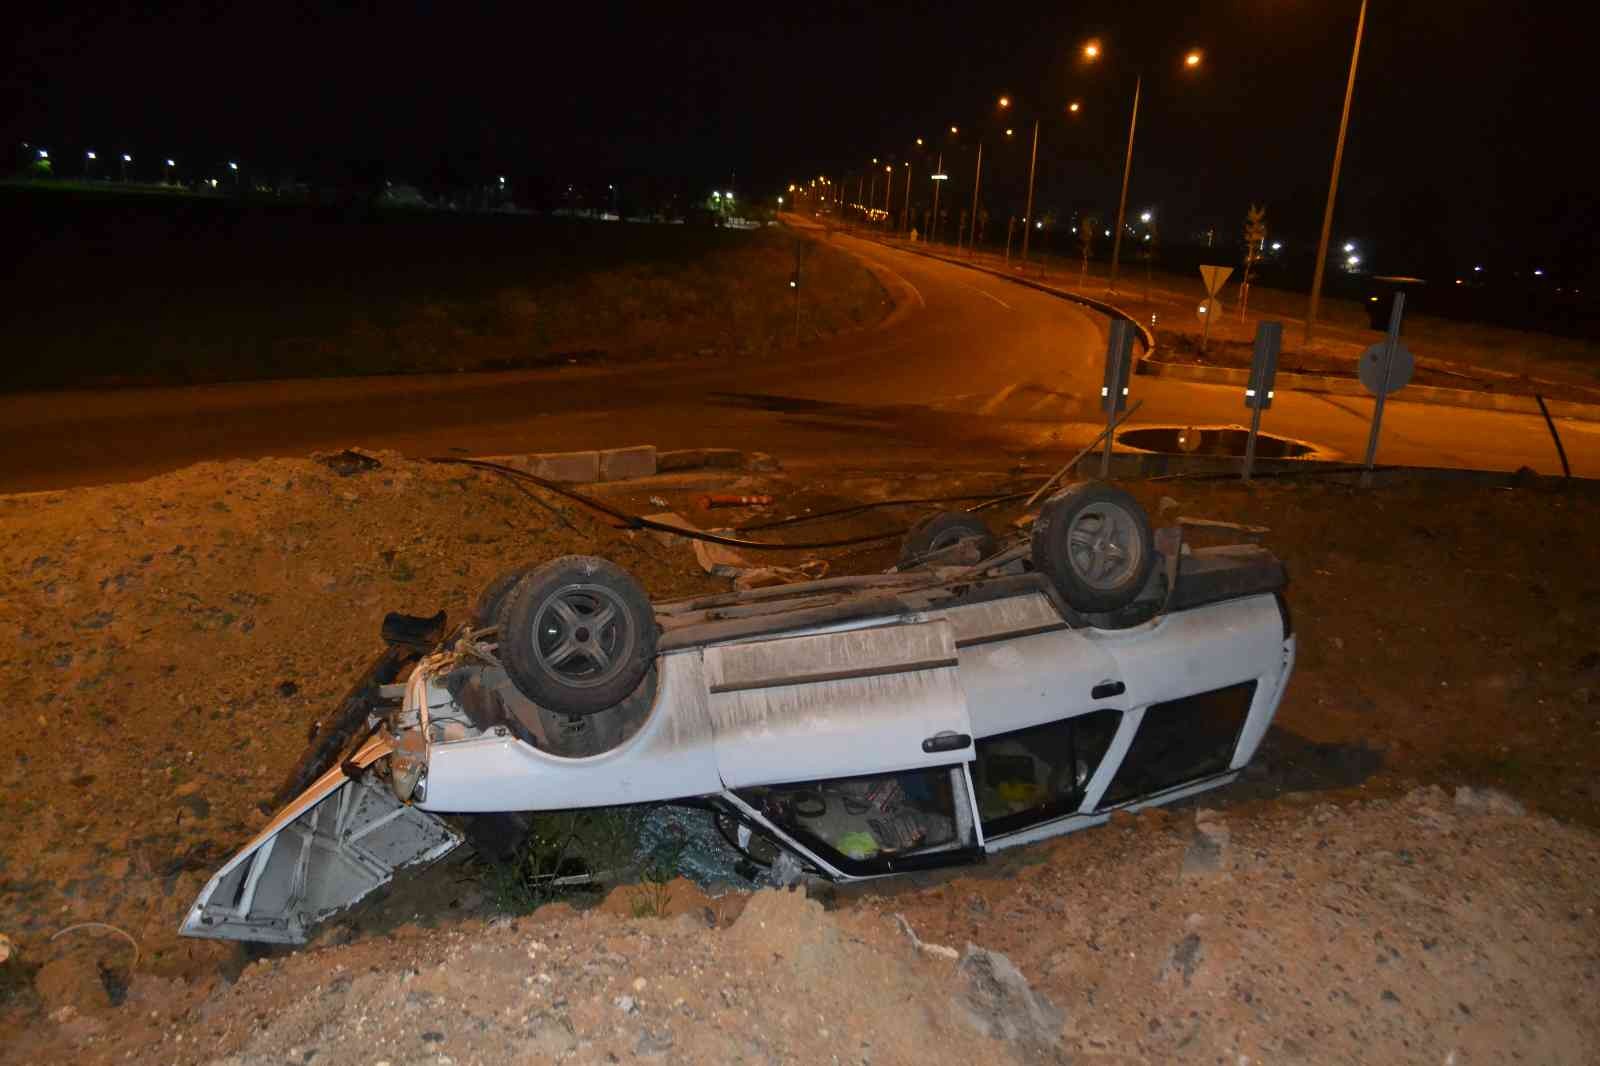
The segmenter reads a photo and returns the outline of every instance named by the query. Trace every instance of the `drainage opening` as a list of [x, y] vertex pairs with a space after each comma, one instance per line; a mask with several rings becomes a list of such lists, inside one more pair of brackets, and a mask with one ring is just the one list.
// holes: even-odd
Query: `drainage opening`
[[[1243, 456], [1249, 432], [1239, 427], [1217, 428], [1193, 427], [1148, 427], [1124, 431], [1117, 435], [1118, 442], [1128, 447], [1152, 452], [1217, 456]], [[1255, 455], [1260, 458], [1298, 458], [1312, 454], [1314, 447], [1300, 442], [1258, 432]]]

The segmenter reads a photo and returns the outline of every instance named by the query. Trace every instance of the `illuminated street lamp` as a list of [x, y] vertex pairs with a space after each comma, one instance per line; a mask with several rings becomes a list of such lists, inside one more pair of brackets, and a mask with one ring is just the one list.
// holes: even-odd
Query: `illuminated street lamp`
[[[1113, 248], [1109, 279], [1109, 287], [1114, 290], [1118, 278], [1121, 242], [1125, 230], [1126, 204], [1138, 115], [1139, 104], [1142, 92], [1142, 70], [1136, 76], [1135, 89], [1131, 111], [1124, 170]], [[1191, 49], [1183, 57], [1184, 69], [1196, 69], [1202, 64], [1202, 53], [1197, 49]], [[1096, 61], [1102, 52], [1098, 41], [1089, 41], [1083, 48], [1083, 56], [1090, 61]]]
[[1153, 217], [1152, 213], [1149, 211], [1141, 212], [1140, 221], [1147, 224], [1150, 223]]
[[132, 156], [125, 152], [121, 154], [120, 167], [121, 180], [126, 183], [127, 177], [127, 165], [132, 162]]
[[164, 180], [170, 182], [172, 169], [175, 165], [175, 161], [170, 158], [165, 159], [164, 172]]
[[86, 163], [85, 166], [85, 177], [92, 177], [93, 164], [97, 159], [97, 153], [93, 150], [88, 150], [85, 154]]
[[[1040, 127], [1040, 120], [1036, 117], [1034, 124], [1029, 170], [1028, 187], [1022, 233], [1021, 260], [1026, 260], [1030, 241], [1030, 230], [1027, 224], [1032, 215], [1036, 166]], [[1081, 112], [1080, 102], [1074, 101], [1068, 104], [1066, 110], [1073, 115]], [[1092, 58], [1098, 55], [1098, 42], [1090, 42], [1094, 49], [1092, 53], [1085, 46], [1085, 54]]]

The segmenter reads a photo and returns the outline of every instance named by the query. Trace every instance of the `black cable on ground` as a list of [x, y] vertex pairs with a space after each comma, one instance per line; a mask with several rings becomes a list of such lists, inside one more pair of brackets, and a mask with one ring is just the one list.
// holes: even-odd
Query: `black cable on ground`
[[555, 482], [505, 465], [482, 460], [453, 457], [432, 457], [426, 461], [449, 465], [459, 465], [491, 472], [533, 484], [581, 504], [620, 522], [623, 528], [652, 530], [723, 546], [751, 550], [815, 550], [853, 546], [897, 538], [907, 532], [908, 528], [829, 541], [785, 543], [771, 543], [726, 536], [695, 529], [688, 529], [659, 522], [626, 512], [605, 502], [575, 491]]
[[933, 504], [982, 501], [967, 511], [976, 511], [1009, 500], [1026, 497], [1027, 493], [1017, 493], [1000, 496], [990, 494], [980, 494], [917, 498], [901, 498], [857, 504], [831, 510], [759, 522], [746, 523], [735, 527], [737, 532], [751, 532], [830, 518], [844, 517], [873, 510], [907, 506], [923, 506]]
[[[1346, 465], [1333, 467], [1309, 467], [1303, 470], [1263, 471], [1251, 471], [1252, 479], [1292, 478], [1344, 474], [1359, 474], [1365, 471], [1366, 467], [1355, 465]], [[1182, 472], [1149, 477], [1145, 480], [1152, 482], [1179, 480], [1240, 480], [1239, 472]], [[1403, 468], [1391, 466], [1374, 466], [1373, 472], [1386, 472]]]

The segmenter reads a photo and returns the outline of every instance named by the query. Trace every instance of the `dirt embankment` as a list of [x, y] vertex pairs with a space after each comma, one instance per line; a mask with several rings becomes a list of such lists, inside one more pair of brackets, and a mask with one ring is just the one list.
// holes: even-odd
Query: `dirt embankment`
[[1500, 794], [1423, 789], [1400, 800], [1255, 812], [1154, 812], [1007, 857], [990, 873], [873, 894], [832, 912], [792, 891], [706, 899], [681, 882], [676, 917], [639, 920], [552, 904], [526, 919], [465, 919], [432, 931], [408, 925], [389, 935], [253, 963], [233, 982], [136, 976], [121, 1009], [52, 1003], [50, 1020], [11, 1036], [0, 1058], [18, 1062], [257, 1064], [278, 1063], [721, 1062], [923, 1064], [994, 1062], [1398, 1063], [1589, 1062], [1600, 1035], [1600, 880], [1595, 835], [1518, 811]]
[[[0, 969], [5, 1052], [18, 1062], [139, 1055], [155, 1062], [310, 1052], [341, 1062], [364, 1040], [416, 1041], [371, 1054], [372, 1061], [497, 1061], [543, 1030], [522, 1015], [566, 1011], [553, 1039], [577, 1061], [662, 1048], [642, 1030], [671, 1030], [676, 1059], [714, 1061], [728, 1046], [781, 1061], [896, 1061], [912, 1026], [923, 1039], [916, 1058], [967, 1048], [951, 1022], [949, 959], [908, 952], [898, 924], [872, 914], [900, 910], [923, 939], [963, 950], [966, 941], [1004, 952], [1063, 1015], [1061, 1048], [1133, 1061], [1235, 1053], [1277, 1061], [1495, 1061], [1518, 1049], [1527, 1061], [1568, 1061], [1573, 1032], [1593, 1040], [1595, 842], [1585, 826], [1600, 825], [1595, 729], [1600, 728], [1600, 579], [1573, 539], [1600, 520], [1600, 502], [1587, 492], [1415, 485], [1364, 492], [1340, 484], [1171, 482], [1132, 485], [1160, 524], [1180, 514], [1260, 524], [1289, 566], [1300, 661], [1275, 725], [1246, 781], [1205, 798], [1227, 830], [1197, 845], [1192, 814], [1158, 815], [1013, 854], [985, 875], [932, 885], [878, 886], [831, 921], [890, 961], [834, 961], [798, 976], [704, 931], [552, 915], [483, 931], [488, 908], [438, 870], [438, 897], [413, 902], [420, 926], [386, 939], [393, 924], [330, 933], [352, 944], [252, 966], [230, 986], [244, 957], [222, 944], [179, 940], [174, 929], [206, 875], [247, 836], [310, 732], [374, 652], [383, 611], [463, 610], [490, 578], [513, 565], [575, 552], [611, 555], [661, 597], [726, 585], [702, 574], [687, 551], [614, 531], [560, 501], [545, 507], [478, 473], [382, 457], [382, 466], [345, 476], [305, 459], [204, 465], [140, 484], [0, 499], [0, 672], [15, 726], [0, 766], [0, 927], [17, 951]], [[832, 470], [765, 474], [733, 490], [775, 492], [785, 514], [861, 499], [974, 491], [997, 475]], [[559, 930], [566, 1003], [501, 1000], [538, 972], [526, 949]], [[1540, 814], [1480, 813], [1485, 801], [1429, 791], [1399, 803], [1419, 783], [1498, 787]], [[466, 984], [436, 1000], [385, 991], [443, 963]], [[619, 488], [628, 508], [689, 507], [697, 489]], [[836, 573], [861, 572], [893, 562], [893, 545], [829, 554]], [[530, 970], [477, 986], [475, 952], [494, 949]], [[791, 529], [810, 538], [895, 525], [882, 513]], [[712, 1018], [723, 1029], [766, 1044], [696, 1044]], [[97, 927], [51, 936], [77, 922], [113, 922], [140, 946]], [[932, 1004], [902, 1018], [871, 1013], [904, 1002]], [[704, 959], [700, 981], [682, 981], [682, 958]], [[1326, 799], [1356, 806], [1296, 809]], [[614, 1004], [633, 995], [638, 1017]]]

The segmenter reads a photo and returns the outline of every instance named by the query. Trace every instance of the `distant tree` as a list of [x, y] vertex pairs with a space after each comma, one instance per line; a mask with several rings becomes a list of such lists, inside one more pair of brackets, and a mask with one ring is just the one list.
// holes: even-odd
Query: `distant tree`
[[1248, 209], [1244, 229], [1244, 239], [1245, 247], [1240, 292], [1240, 317], [1244, 320], [1250, 289], [1255, 277], [1255, 270], [1261, 259], [1267, 232], [1265, 217], [1266, 207], [1252, 204]]
[[1080, 221], [1078, 231], [1081, 253], [1080, 289], [1086, 285], [1087, 265], [1093, 250], [1094, 241], [1101, 223], [1097, 215], [1087, 213]]

